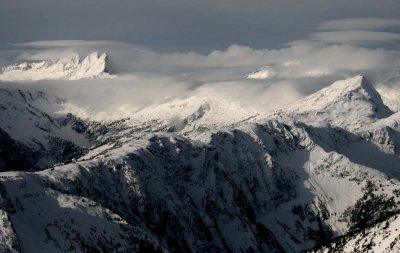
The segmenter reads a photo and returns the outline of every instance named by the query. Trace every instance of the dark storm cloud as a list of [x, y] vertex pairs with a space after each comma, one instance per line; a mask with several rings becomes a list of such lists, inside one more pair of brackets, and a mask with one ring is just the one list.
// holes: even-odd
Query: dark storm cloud
[[[4, 46], [9, 44], [39, 40], [77, 39], [82, 40], [109, 40], [130, 42], [147, 46], [160, 51], [186, 51], [209, 52], [216, 49], [223, 49], [232, 44], [248, 45], [253, 48], [277, 48], [288, 42], [304, 38], [304, 36], [313, 32], [319, 23], [339, 19], [359, 17], [376, 17], [390, 19], [397, 19], [400, 15], [400, 0], [389, 0], [377, 1], [373, 0], [335, 1], [305, 0], [274, 0], [270, 1], [252, 0], [204, 0], [200, 1], [188, 0], [114, 0], [0, 0], [0, 45]], [[328, 23], [324, 26], [337, 26], [342, 24]]]

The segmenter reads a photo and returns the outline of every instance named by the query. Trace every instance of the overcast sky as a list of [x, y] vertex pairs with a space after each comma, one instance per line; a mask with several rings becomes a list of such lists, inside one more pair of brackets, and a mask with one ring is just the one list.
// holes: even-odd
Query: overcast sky
[[[372, 17], [390, 19], [400, 19], [400, 0], [340, 0], [332, 1], [308, 0], [154, 0], [0, 0], [0, 46], [4, 48], [8, 44], [42, 40], [63, 40], [68, 39], [122, 41], [146, 46], [161, 52], [182, 52], [191, 50], [202, 53], [208, 53], [217, 49], [224, 49], [233, 44], [245, 45], [256, 49], [265, 48], [280, 48], [286, 43], [310, 36], [317, 40], [331, 38], [332, 34], [316, 33], [317, 28], [332, 29], [332, 24], [320, 25], [323, 22], [348, 18]], [[399, 25], [379, 27], [379, 22], [373, 22], [372, 29], [382, 28], [385, 32], [399, 33]], [[386, 47], [396, 47], [399, 43], [389, 43]], [[386, 34], [385, 39], [397, 39]], [[342, 34], [333, 34], [338, 37], [347, 36]], [[340, 22], [337, 30], [342, 30]], [[367, 34], [358, 34], [365, 37]]]

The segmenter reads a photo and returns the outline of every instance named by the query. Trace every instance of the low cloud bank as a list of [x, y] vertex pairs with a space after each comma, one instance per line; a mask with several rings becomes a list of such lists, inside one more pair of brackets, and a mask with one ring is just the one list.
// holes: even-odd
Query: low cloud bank
[[[246, 46], [233, 45], [222, 51], [214, 51], [208, 54], [200, 54], [192, 52], [182, 53], [160, 53], [144, 47], [128, 43], [104, 41], [39, 41], [14, 45], [11, 51], [0, 51], [0, 64], [5, 65], [13, 62], [34, 61], [67, 57], [74, 53], [84, 56], [94, 51], [107, 53], [110, 57], [111, 63], [118, 73], [116, 78], [104, 80], [50, 81], [15, 83], [0, 83], [0, 86], [9, 86], [49, 91], [63, 96], [69, 101], [82, 108], [104, 115], [114, 115], [116, 111], [131, 113], [150, 106], [209, 92], [214, 97], [220, 96], [239, 104], [267, 112], [272, 111], [312, 93], [336, 80], [346, 78], [358, 74], [366, 75], [371, 81], [383, 86], [392, 76], [398, 76], [400, 69], [400, 51], [366, 48], [359, 45], [359, 41], [365, 43], [375, 37], [375, 41], [388, 42], [398, 40], [399, 34], [382, 36], [382, 32], [365, 31], [355, 32], [350, 30], [363, 28], [362, 20], [351, 20], [332, 21], [321, 24], [320, 29], [330, 29], [335, 31], [321, 32], [311, 35], [309, 39], [289, 43], [286, 48], [256, 50]], [[274, 74], [265, 79], [258, 80], [246, 79], [249, 73], [262, 68], [269, 68]], [[371, 19], [367, 23], [376, 28], [398, 25], [398, 20]]]

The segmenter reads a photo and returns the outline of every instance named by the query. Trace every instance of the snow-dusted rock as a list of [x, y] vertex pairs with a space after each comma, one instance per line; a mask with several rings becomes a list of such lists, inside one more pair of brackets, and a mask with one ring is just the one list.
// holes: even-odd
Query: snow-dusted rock
[[329, 253], [342, 252], [346, 253], [359, 252], [368, 252], [372, 253], [377, 252], [385, 253], [398, 252], [400, 251], [400, 219], [399, 214], [396, 214], [378, 223], [373, 226], [337, 239], [333, 242], [327, 245], [325, 245], [319, 249], [311, 252], [318, 253]]

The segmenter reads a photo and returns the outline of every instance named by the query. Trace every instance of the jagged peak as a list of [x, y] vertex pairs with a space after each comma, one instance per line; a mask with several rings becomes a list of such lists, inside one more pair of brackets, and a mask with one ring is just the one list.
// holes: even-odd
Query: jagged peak
[[111, 74], [115, 73], [112, 68], [107, 54], [105, 53], [100, 54], [97, 52], [93, 52], [81, 59], [78, 54], [73, 54], [68, 57], [55, 60], [46, 60], [38, 62], [29, 63], [25, 62], [4, 67], [0, 70], [0, 80], [7, 81], [41, 80], [48, 79], [62, 79], [73, 80], [89, 78], [97, 78], [112, 77]]

